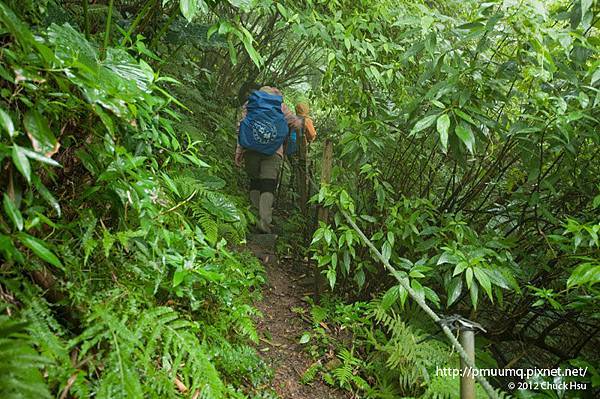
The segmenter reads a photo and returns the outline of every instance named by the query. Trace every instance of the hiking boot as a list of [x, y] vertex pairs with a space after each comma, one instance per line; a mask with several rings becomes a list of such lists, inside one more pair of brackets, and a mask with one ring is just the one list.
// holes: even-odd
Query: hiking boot
[[261, 220], [260, 222], [259, 220], [258, 226], [257, 226], [260, 231], [265, 234], [270, 234], [272, 233], [272, 229], [270, 225], [266, 224]]

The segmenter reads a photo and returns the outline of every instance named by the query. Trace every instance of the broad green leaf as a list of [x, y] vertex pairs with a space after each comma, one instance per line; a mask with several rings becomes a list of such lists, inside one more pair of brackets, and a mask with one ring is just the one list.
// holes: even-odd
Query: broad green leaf
[[477, 308], [478, 298], [478, 284], [472, 284], [469, 290], [470, 291], [470, 295], [471, 301], [475, 310]]
[[592, 75], [590, 84], [593, 85], [599, 80], [600, 80], [600, 64], [598, 65], [597, 65], [595, 70]]
[[383, 296], [381, 302], [381, 307], [386, 310], [390, 308], [397, 300], [399, 295], [399, 286], [394, 286], [389, 289], [386, 292]]
[[60, 167], [62, 167], [61, 166], [58, 162], [53, 159], [42, 154], [25, 148], [22, 148], [22, 150], [27, 157], [53, 166]]
[[403, 309], [408, 297], [408, 291], [401, 285], [399, 285], [398, 288], [400, 304]]
[[444, 153], [447, 152], [448, 140], [448, 132], [450, 125], [450, 119], [448, 114], [442, 114], [437, 120], [437, 130], [440, 136], [440, 140]]
[[232, 65], [237, 65], [237, 52], [235, 48], [235, 46], [230, 37], [227, 41], [228, 45], [228, 48], [230, 57], [230, 61]]
[[387, 241], [385, 241], [382, 247], [382, 249], [381, 253], [386, 262], [389, 262], [392, 252], [392, 248], [391, 244]]
[[31, 141], [33, 149], [37, 152], [44, 154], [50, 154], [54, 152], [57, 141], [54, 135], [51, 131], [48, 123], [45, 117], [40, 112], [35, 109], [31, 109], [25, 114], [23, 122], [26, 132]]
[[411, 284], [411, 287], [415, 292], [416, 295], [422, 299], [426, 298], [425, 297], [425, 291], [423, 286], [416, 280], [412, 280], [410, 286]]
[[594, 0], [581, 0], [581, 10], [582, 18], [583, 18], [593, 4]]
[[473, 149], [475, 142], [475, 138], [470, 126], [464, 123], [462, 123], [455, 127], [455, 132], [459, 138], [465, 145], [471, 154], [473, 154]]
[[576, 267], [567, 281], [567, 287], [569, 288], [586, 285], [592, 285], [600, 282], [600, 264], [588, 262], [589, 263], [584, 263]]
[[361, 289], [362, 289], [365, 283], [366, 276], [365, 275], [364, 270], [360, 269], [354, 274], [354, 279], [357, 284], [358, 284], [360, 290]]
[[462, 278], [459, 276], [457, 277], [452, 278], [448, 286], [448, 290], [447, 307], [450, 307], [460, 296], [462, 292], [462, 285], [463, 287]]
[[489, 278], [484, 269], [482, 269], [478, 267], [474, 267], [473, 270], [475, 277], [479, 283], [481, 285], [488, 296], [492, 301], [493, 303], [492, 289], [491, 282]]
[[328, 245], [330, 245], [333, 238], [333, 234], [329, 228], [325, 228], [323, 233], [325, 240]]
[[9, 194], [4, 193], [3, 198], [3, 207], [5, 212], [9, 217], [12, 222], [20, 232], [23, 228], [23, 219], [22, 215], [20, 211], [12, 200], [8, 195]]
[[430, 115], [418, 121], [415, 125], [410, 134], [414, 134], [419, 132], [431, 126], [436, 120], [438, 116], [437, 114], [433, 114], [435, 115]]
[[470, 267], [468, 267], [465, 272], [465, 278], [467, 285], [468, 288], [471, 288], [472, 284], [473, 276], [473, 269]]
[[183, 268], [179, 268], [174, 272], [172, 286], [176, 287], [182, 283], [187, 273], [186, 270], [182, 269]]
[[461, 110], [457, 108], [455, 108], [454, 111], [455, 114], [465, 121], [473, 125], [475, 125], [476, 124], [472, 117]]
[[179, 192], [175, 183], [167, 173], [162, 172], [161, 174], [167, 187], [168, 187], [171, 192], [175, 194], [179, 197], [181, 197], [181, 196]]
[[430, 301], [438, 308], [440, 307], [440, 301], [439, 297], [435, 291], [428, 287], [423, 287], [424, 289], [425, 297]]
[[280, 14], [285, 18], [289, 17], [288, 16], [287, 10], [285, 8], [281, 3], [277, 2], [276, 5], [277, 8]]
[[10, 116], [2, 109], [0, 109], [0, 123], [4, 129], [5, 130], [6, 130], [8, 134], [11, 138], [15, 136], [17, 134], [16, 133], [13, 122]]
[[457, 263], [455, 256], [447, 252], [444, 252], [439, 258], [436, 264], [438, 265], [446, 263], [455, 264]]
[[39, 239], [29, 235], [25, 233], [18, 233], [18, 237], [21, 243], [34, 252], [38, 256], [45, 261], [63, 270], [63, 266], [58, 258], [47, 246], [43, 241]]
[[467, 23], [457, 26], [457, 29], [467, 30], [471, 30], [471, 31], [475, 30], [479, 30], [483, 28], [485, 25], [481, 22], [469, 22], [471, 23]]
[[228, 222], [237, 222], [241, 220], [240, 214], [234, 203], [228, 199], [225, 195], [218, 192], [210, 192], [200, 202], [205, 209], [213, 215]]
[[305, 344], [309, 342], [311, 337], [311, 334], [309, 332], [305, 332], [301, 337], [299, 341], [300, 344]]
[[180, 0], [180, 8], [182, 15], [186, 18], [188, 22], [191, 22], [196, 15], [200, 12], [206, 13], [208, 11], [208, 7], [204, 0]]
[[336, 277], [337, 277], [335, 269], [328, 269], [326, 275], [327, 278], [329, 282], [331, 289], [333, 290], [334, 287], [336, 282]]
[[456, 265], [453, 272], [453, 276], [455, 276], [462, 273], [468, 266], [468, 263], [464, 261], [461, 261], [456, 264]]
[[29, 161], [23, 148], [15, 144], [14, 144], [12, 148], [12, 159], [14, 164], [21, 174], [24, 176], [28, 183], [32, 182], [31, 181], [31, 167]]
[[251, 33], [246, 29], [242, 27], [238, 28], [238, 30], [240, 33], [239, 35], [246, 51], [255, 65], [258, 67], [262, 66], [263, 61], [261, 56], [256, 50], [253, 45], [253, 38]]

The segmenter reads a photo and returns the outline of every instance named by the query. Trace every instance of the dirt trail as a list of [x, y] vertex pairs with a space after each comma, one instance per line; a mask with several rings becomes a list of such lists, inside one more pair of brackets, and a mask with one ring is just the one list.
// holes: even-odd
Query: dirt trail
[[312, 290], [299, 284], [305, 271], [297, 270], [294, 265], [286, 262], [279, 262], [274, 252], [274, 245], [275, 237], [271, 235], [256, 235], [249, 239], [248, 248], [264, 262], [267, 274], [267, 283], [263, 290], [263, 300], [255, 305], [265, 316], [258, 321], [258, 328], [261, 338], [259, 347], [262, 358], [275, 370], [273, 387], [281, 399], [339, 399], [347, 397], [342, 392], [337, 391], [318, 380], [306, 385], [301, 383], [301, 377], [313, 362], [298, 342], [302, 332], [307, 330], [309, 326], [292, 309], [298, 307], [308, 307], [301, 298]]

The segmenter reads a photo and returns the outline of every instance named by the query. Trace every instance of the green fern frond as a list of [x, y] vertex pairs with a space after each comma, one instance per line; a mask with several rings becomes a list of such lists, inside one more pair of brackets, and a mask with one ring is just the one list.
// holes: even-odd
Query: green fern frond
[[208, 242], [214, 245], [218, 238], [218, 234], [219, 226], [214, 217], [202, 209], [201, 208], [195, 216]]
[[26, 330], [27, 323], [12, 319], [7, 316], [0, 316], [0, 397], [8, 399], [21, 399], [52, 398], [40, 369], [50, 360], [40, 355], [33, 347], [32, 341]]

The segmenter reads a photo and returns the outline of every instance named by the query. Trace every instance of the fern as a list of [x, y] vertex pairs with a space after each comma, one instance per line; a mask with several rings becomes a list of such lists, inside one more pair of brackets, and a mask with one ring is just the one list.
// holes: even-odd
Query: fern
[[365, 390], [369, 389], [369, 385], [363, 378], [358, 375], [358, 371], [363, 367], [363, 362], [353, 354], [354, 348], [350, 351], [344, 347], [338, 355], [338, 357], [342, 363], [340, 367], [334, 369], [332, 373], [341, 388], [352, 389], [355, 387], [361, 390]]
[[32, 341], [26, 330], [27, 323], [11, 319], [7, 316], [0, 316], [0, 397], [8, 399], [51, 398], [50, 393], [40, 370], [49, 360], [41, 355], [33, 348]]
[[218, 234], [219, 226], [214, 217], [207, 212], [203, 209], [195, 209], [195, 213], [194, 216], [198, 222], [205, 236], [206, 240], [210, 243], [214, 245], [218, 238]]
[[319, 362], [315, 362], [304, 372], [301, 378], [301, 382], [304, 384], [308, 384], [315, 380], [317, 374], [322, 368], [321, 364]]
[[101, 305], [97, 307], [88, 320], [89, 327], [78, 337], [70, 343], [73, 348], [81, 344], [79, 357], [83, 358], [91, 351], [101, 347], [109, 347], [102, 369], [95, 370], [101, 375], [97, 383], [98, 398], [176, 397], [173, 381], [177, 377], [192, 391], [199, 390], [207, 399], [220, 398], [225, 389], [217, 371], [209, 358], [207, 347], [200, 342], [195, 334], [198, 330], [198, 323], [182, 320], [177, 312], [167, 307], [158, 307], [150, 309], [138, 309], [135, 302], [130, 302], [132, 312], [121, 318], [116, 318], [117, 309]]

